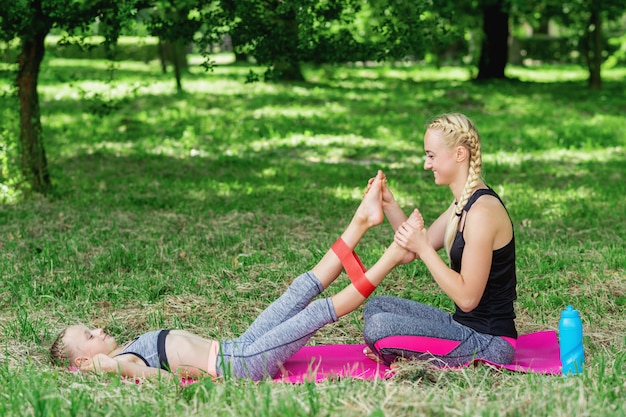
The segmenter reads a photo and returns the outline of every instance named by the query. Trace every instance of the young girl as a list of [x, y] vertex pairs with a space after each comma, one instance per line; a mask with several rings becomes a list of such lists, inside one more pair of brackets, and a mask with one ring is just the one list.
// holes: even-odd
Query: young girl
[[[516, 274], [514, 233], [512, 223], [500, 198], [481, 178], [482, 159], [479, 135], [472, 121], [462, 114], [445, 114], [434, 119], [427, 128], [424, 138], [425, 158], [424, 169], [433, 171], [435, 184], [449, 186], [454, 199], [446, 211], [437, 218], [427, 230], [413, 225], [423, 222], [420, 212], [416, 209], [408, 220], [384, 182], [382, 200], [384, 212], [395, 231], [394, 243], [412, 252], [425, 263], [436, 283], [455, 302], [455, 313], [450, 314], [439, 309], [413, 301], [392, 297], [373, 297], [364, 308], [364, 339], [369, 348], [365, 353], [372, 358], [391, 363], [399, 357], [426, 359], [436, 358], [441, 365], [455, 366], [462, 365], [478, 357], [502, 364], [510, 363], [513, 359], [517, 335], [513, 302], [516, 298]], [[445, 247], [448, 254], [450, 267], [441, 258], [436, 251]]]
[[[116, 373], [126, 377], [146, 377], [156, 375], [167, 375], [172, 372], [184, 377], [193, 377], [205, 374], [218, 378], [228, 372], [237, 377], [258, 380], [276, 375], [281, 365], [302, 347], [317, 330], [356, 309], [395, 266], [412, 261], [415, 256], [393, 242], [375, 265], [367, 273], [353, 250], [368, 229], [381, 223], [384, 217], [382, 209], [383, 174], [379, 171], [343, 234], [312, 270], [296, 278], [282, 295], [260, 314], [244, 334], [235, 340], [214, 341], [182, 330], [161, 330], [145, 333], [133, 341], [119, 346], [114, 338], [99, 329], [92, 330], [82, 326], [70, 326], [60, 333], [50, 351], [55, 362], [75, 366], [82, 370], [91, 370]], [[339, 276], [344, 267], [352, 283], [332, 297], [313, 300]], [[411, 226], [419, 229], [422, 225], [415, 221]]]

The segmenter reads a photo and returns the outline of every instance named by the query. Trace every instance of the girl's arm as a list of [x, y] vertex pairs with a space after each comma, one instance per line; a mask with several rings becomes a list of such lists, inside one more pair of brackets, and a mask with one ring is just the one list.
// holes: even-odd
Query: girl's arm
[[102, 372], [116, 374], [129, 378], [147, 378], [156, 376], [171, 377], [172, 374], [164, 370], [147, 366], [142, 362], [134, 362], [132, 355], [124, 355], [117, 358], [112, 358], [104, 354], [97, 354], [80, 366], [80, 370]]

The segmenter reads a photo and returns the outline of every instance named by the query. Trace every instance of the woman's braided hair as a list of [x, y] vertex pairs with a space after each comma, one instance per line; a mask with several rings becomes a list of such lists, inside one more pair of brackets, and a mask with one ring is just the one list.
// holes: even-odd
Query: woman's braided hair
[[470, 159], [468, 176], [462, 193], [460, 199], [456, 204], [455, 212], [451, 216], [448, 222], [444, 241], [446, 250], [449, 255], [452, 244], [454, 240], [463, 209], [470, 197], [473, 190], [481, 179], [482, 165], [482, 159], [480, 141], [480, 136], [473, 122], [465, 115], [458, 113], [450, 113], [437, 116], [427, 127], [428, 130], [436, 130], [440, 132], [443, 139], [447, 146], [452, 149], [458, 146], [463, 146], [470, 152]]

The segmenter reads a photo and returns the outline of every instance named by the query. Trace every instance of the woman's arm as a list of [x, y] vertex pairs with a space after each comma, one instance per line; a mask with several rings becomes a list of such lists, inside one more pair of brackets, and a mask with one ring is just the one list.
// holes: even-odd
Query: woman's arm
[[[405, 223], [401, 227], [396, 234], [395, 240], [399, 245], [417, 253], [428, 268], [432, 276], [445, 293], [464, 311], [471, 311], [478, 305], [485, 289], [491, 266], [494, 243], [499, 230], [503, 225], [501, 212], [493, 210], [493, 206], [489, 204], [481, 204], [477, 202], [466, 215], [464, 233], [465, 243], [460, 274], [453, 270], [442, 260], [431, 242], [440, 240], [429, 236], [433, 228], [418, 230]], [[436, 226], [439, 232], [443, 222]], [[443, 227], [445, 234], [445, 223]]]
[[449, 219], [453, 212], [455, 207], [454, 203], [452, 203], [445, 212], [442, 213], [428, 228], [428, 239], [432, 247], [437, 251], [438, 251], [444, 247], [445, 238], [445, 234], [447, 226]]
[[383, 211], [393, 230], [396, 231], [407, 219], [407, 217], [399, 205], [393, 197], [390, 190], [387, 189], [389, 195], [391, 195], [391, 199], [387, 201], [383, 198]]
[[[426, 238], [429, 244], [434, 250], [436, 252], [444, 247], [445, 235], [448, 220], [454, 209], [454, 204], [453, 204], [433, 222], [427, 230], [424, 230]], [[418, 246], [414, 246], [411, 242], [414, 238], [414, 234], [418, 239], [420, 237], [416, 235], [421, 232], [418, 228], [412, 227], [407, 227], [408, 223], [403, 222], [397, 230], [396, 236], [405, 236], [402, 244], [396, 237], [396, 242], [402, 245], [406, 249], [416, 253], [416, 259], [420, 259], [420, 255], [417, 251]], [[418, 212], [419, 214], [419, 210], [415, 209]]]

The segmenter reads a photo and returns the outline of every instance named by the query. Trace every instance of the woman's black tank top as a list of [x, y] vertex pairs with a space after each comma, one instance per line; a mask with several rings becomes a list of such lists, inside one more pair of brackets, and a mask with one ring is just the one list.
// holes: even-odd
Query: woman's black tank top
[[[517, 333], [514, 321], [515, 315], [513, 303], [516, 298], [516, 273], [515, 240], [514, 234], [511, 241], [503, 247], [494, 251], [488, 281], [482, 297], [477, 307], [470, 312], [464, 312], [457, 306], [453, 317], [456, 321], [469, 327], [481, 333], [508, 337], [517, 338]], [[450, 252], [451, 266], [456, 272], [460, 272], [463, 252], [465, 245], [463, 230], [459, 230], [456, 235]], [[504, 205], [501, 199], [491, 188], [476, 190], [462, 210], [468, 212], [476, 201], [483, 195], [491, 195], [497, 198]]]

